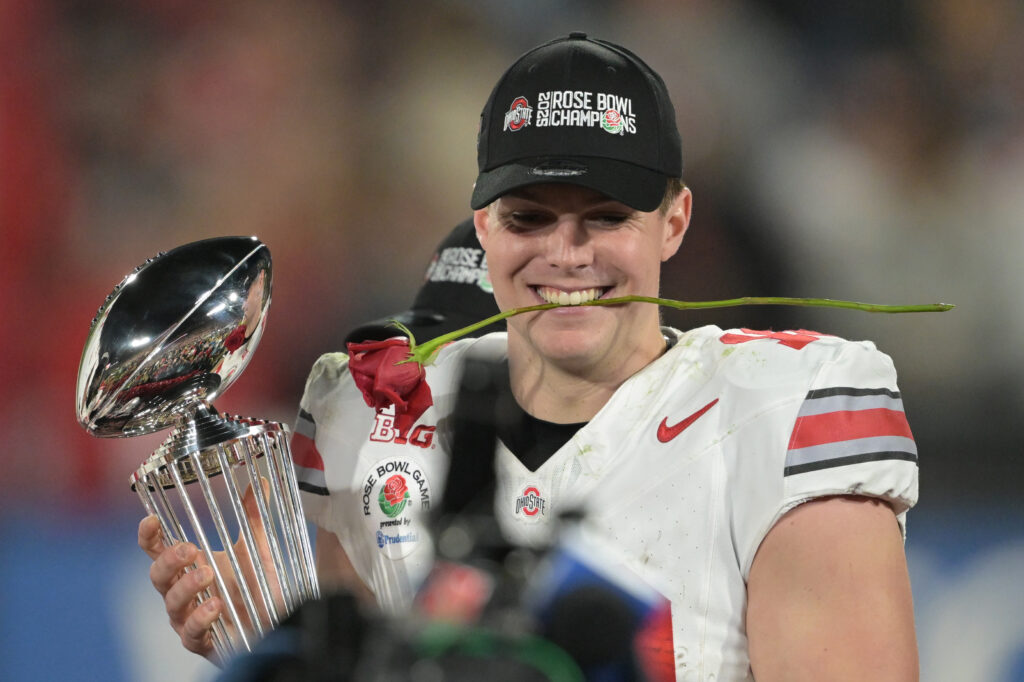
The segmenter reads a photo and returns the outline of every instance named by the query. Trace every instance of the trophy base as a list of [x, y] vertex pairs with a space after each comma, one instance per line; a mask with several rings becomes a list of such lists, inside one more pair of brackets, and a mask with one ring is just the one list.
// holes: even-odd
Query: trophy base
[[204, 561], [214, 569], [214, 585], [198, 596], [200, 604], [216, 593], [223, 597], [226, 611], [213, 626], [213, 642], [221, 661], [252, 648], [256, 641], [304, 602], [320, 595], [309, 535], [303, 514], [289, 447], [290, 432], [285, 424], [219, 414], [206, 402], [196, 405], [188, 418], [182, 420], [163, 443], [131, 476], [130, 482], [148, 513], [158, 516], [166, 546], [188, 541], [201, 549]]

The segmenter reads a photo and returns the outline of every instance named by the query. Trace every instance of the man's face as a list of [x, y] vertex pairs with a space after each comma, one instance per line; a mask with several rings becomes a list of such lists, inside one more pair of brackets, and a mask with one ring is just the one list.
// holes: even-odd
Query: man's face
[[266, 280], [265, 271], [261, 270], [252, 284], [248, 292], [247, 297], [243, 304], [243, 322], [250, 331], [258, 324], [263, 304]]
[[[511, 192], [475, 214], [478, 236], [485, 250], [496, 300], [501, 310], [555, 302], [575, 302], [632, 295], [658, 296], [661, 263], [677, 251], [689, 219], [690, 198], [687, 189], [667, 213], [638, 211], [590, 189], [566, 184], [541, 184]], [[654, 304], [634, 303], [625, 305], [570, 307], [509, 317], [510, 345], [524, 342], [527, 348], [547, 359], [583, 370], [607, 359], [621, 361], [636, 349], [660, 340], [658, 309]]]

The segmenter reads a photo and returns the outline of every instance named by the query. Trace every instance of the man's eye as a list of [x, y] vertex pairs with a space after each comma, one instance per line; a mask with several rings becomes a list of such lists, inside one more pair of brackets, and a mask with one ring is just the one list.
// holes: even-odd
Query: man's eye
[[602, 214], [591, 217], [590, 220], [601, 226], [608, 227], [612, 227], [620, 225], [630, 218], [628, 215], [619, 213], [610, 213], [608, 214]]
[[517, 211], [509, 214], [507, 221], [512, 228], [530, 228], [542, 226], [547, 223], [549, 219], [543, 213], [535, 212]]

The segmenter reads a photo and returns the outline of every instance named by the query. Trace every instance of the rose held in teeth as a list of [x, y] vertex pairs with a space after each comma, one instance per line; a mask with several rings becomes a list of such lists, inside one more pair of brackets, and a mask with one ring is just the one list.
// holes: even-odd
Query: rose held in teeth
[[[503, 311], [543, 304], [564, 305], [569, 307], [508, 320], [509, 344], [520, 357], [529, 357], [530, 372], [542, 365], [560, 373], [578, 375], [584, 367], [613, 366], [627, 376], [640, 368], [640, 359], [658, 354], [660, 339], [658, 310], [653, 306], [618, 305], [611, 307], [596, 307], [603, 300], [631, 295], [656, 297], [659, 291], [660, 269], [651, 265], [667, 259], [677, 247], [686, 226], [671, 213], [638, 211], [597, 191], [571, 184], [543, 183], [513, 190], [473, 214], [478, 237], [486, 255], [498, 308]], [[640, 345], [634, 342], [641, 330], [646, 331]]]

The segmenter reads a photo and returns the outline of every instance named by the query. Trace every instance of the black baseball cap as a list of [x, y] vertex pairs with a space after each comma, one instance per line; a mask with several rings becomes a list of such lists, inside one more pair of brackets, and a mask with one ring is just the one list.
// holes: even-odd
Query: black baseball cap
[[682, 155], [674, 108], [662, 78], [637, 56], [621, 46], [577, 32], [536, 47], [518, 58], [496, 84], [483, 110], [478, 141], [478, 176], [471, 199], [472, 209], [480, 209], [511, 190], [537, 183], [568, 183], [588, 187], [641, 211], [654, 211], [662, 201], [668, 179], [682, 177]]
[[[404, 334], [389, 322], [396, 320], [410, 329], [418, 342], [423, 342], [487, 318], [499, 312], [492, 290], [483, 250], [477, 238], [472, 219], [467, 219], [457, 225], [437, 247], [424, 275], [424, 281], [410, 309], [364, 324], [349, 332], [345, 339], [346, 343], [383, 340]], [[474, 336], [504, 329], [504, 321], [488, 326], [469, 335]]]

